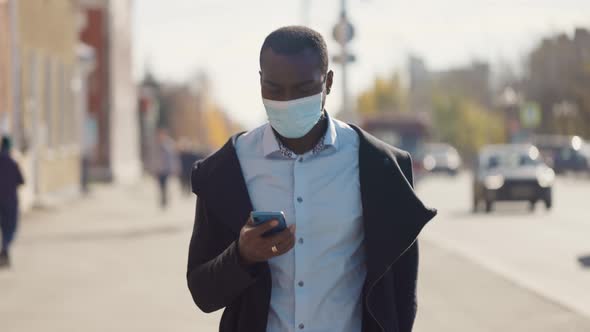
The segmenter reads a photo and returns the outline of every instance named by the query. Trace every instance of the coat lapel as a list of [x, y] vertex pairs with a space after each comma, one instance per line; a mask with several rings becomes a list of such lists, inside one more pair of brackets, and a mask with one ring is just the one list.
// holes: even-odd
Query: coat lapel
[[365, 246], [367, 254], [367, 284], [371, 285], [411, 246], [426, 223], [436, 215], [436, 210], [427, 208], [424, 205], [416, 195], [411, 185], [404, 175], [398, 162], [390, 147], [358, 128], [353, 126], [360, 136], [359, 167], [359, 175], [361, 187], [361, 195], [365, 233]]
[[238, 234], [243, 226], [247, 221], [249, 214], [253, 209], [238, 157], [233, 143], [235, 135], [215, 154], [206, 161], [207, 165], [200, 165], [203, 169], [199, 177], [202, 178], [202, 191], [206, 190], [206, 202], [210, 213], [223, 223], [234, 232]]

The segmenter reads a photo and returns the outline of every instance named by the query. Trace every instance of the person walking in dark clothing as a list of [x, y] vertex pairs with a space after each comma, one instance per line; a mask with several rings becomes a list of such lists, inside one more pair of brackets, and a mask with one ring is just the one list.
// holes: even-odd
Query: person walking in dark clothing
[[24, 184], [24, 180], [17, 163], [10, 157], [11, 142], [8, 137], [3, 137], [1, 142], [0, 155], [0, 231], [2, 234], [2, 244], [0, 254], [0, 267], [8, 267], [10, 263], [9, 249], [17, 229], [18, 215], [18, 195], [17, 190], [20, 185]]

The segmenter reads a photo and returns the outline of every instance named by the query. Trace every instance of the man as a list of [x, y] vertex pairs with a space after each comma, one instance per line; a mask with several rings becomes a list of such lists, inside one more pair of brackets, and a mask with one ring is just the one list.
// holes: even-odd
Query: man
[[17, 191], [18, 187], [24, 184], [23, 178], [17, 163], [10, 157], [11, 143], [9, 137], [2, 137], [0, 148], [0, 231], [2, 234], [2, 244], [0, 252], [0, 267], [10, 267], [10, 246], [13, 240], [17, 228], [18, 216], [18, 198]]
[[[418, 260], [417, 236], [422, 228], [437, 213], [422, 204], [413, 191], [410, 154], [387, 145], [358, 128], [333, 119], [323, 108], [333, 84], [333, 72], [328, 70], [328, 56], [325, 42], [319, 33], [304, 27], [285, 27], [272, 32], [264, 41], [260, 55], [261, 92], [269, 123], [249, 132], [234, 137], [217, 152], [194, 166], [192, 177], [192, 189], [198, 196], [195, 225], [189, 250], [187, 280], [194, 302], [202, 311], [211, 312], [225, 307], [219, 331], [328, 331], [351, 332], [392, 331], [411, 332], [416, 312], [415, 296]], [[251, 211], [284, 211], [289, 228], [269, 237], [262, 235], [276, 225], [276, 220], [256, 227], [248, 217]]]
[[166, 208], [168, 204], [168, 180], [171, 175], [179, 173], [179, 162], [174, 141], [168, 136], [166, 129], [160, 127], [158, 130], [156, 141], [152, 154], [152, 171], [158, 182], [160, 194], [160, 204], [162, 209]]

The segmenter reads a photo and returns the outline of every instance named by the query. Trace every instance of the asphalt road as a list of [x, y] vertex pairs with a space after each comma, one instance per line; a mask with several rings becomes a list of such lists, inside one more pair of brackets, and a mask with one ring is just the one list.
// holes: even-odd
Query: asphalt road
[[[11, 270], [0, 270], [0, 330], [4, 332], [133, 331], [216, 331], [220, 312], [207, 315], [199, 312], [193, 304], [185, 284], [185, 264], [195, 199], [175, 196], [170, 210], [163, 212], [156, 208], [155, 185], [150, 182], [130, 187], [96, 188], [92, 196], [58, 208], [28, 213], [24, 218], [13, 254], [14, 265]], [[560, 183], [557, 191], [555, 211], [548, 214], [540, 211], [532, 215], [510, 206], [493, 215], [470, 215], [465, 189], [467, 178], [461, 177], [456, 179], [432, 178], [419, 183], [419, 193], [442, 212], [422, 235], [421, 271], [419, 289], [419, 315], [415, 331], [590, 331], [590, 321], [580, 308], [587, 302], [589, 271], [579, 264], [576, 257], [590, 252], [588, 237], [588, 219], [578, 215], [585, 209], [566, 202], [565, 198], [589, 191], [575, 181]], [[548, 288], [540, 293], [536, 288]]]
[[533, 213], [528, 212], [527, 203], [498, 203], [493, 213], [487, 214], [483, 213], [473, 214], [471, 210], [471, 176], [467, 172], [455, 178], [443, 177], [427, 178], [419, 184], [419, 191], [424, 200], [438, 208], [440, 212], [438, 218], [422, 233], [422, 238], [461, 256], [466, 257], [489, 270], [501, 275], [522, 287], [529, 289], [568, 308], [590, 318], [590, 268], [587, 261], [590, 254], [590, 206], [587, 202], [590, 195], [590, 178], [559, 177], [554, 187], [554, 208], [548, 211], [539, 203]]

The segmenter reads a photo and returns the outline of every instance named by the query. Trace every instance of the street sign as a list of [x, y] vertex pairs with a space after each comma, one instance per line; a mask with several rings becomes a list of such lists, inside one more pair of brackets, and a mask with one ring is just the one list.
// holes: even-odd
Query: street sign
[[525, 128], [535, 128], [539, 126], [541, 122], [541, 111], [539, 105], [535, 103], [531, 102], [527, 102], [521, 107], [520, 114], [521, 122]]
[[333, 36], [336, 41], [341, 45], [345, 45], [353, 39], [354, 35], [354, 29], [353, 25], [349, 22], [347, 18], [343, 15], [338, 23], [334, 26], [333, 31]]
[[[348, 54], [346, 58], [346, 63], [351, 63], [356, 61], [356, 56], [353, 54]], [[342, 55], [336, 55], [331, 59], [336, 63], [341, 64], [343, 63], [342, 59]]]

